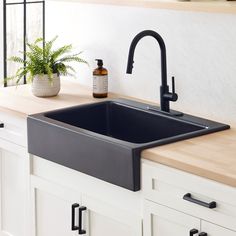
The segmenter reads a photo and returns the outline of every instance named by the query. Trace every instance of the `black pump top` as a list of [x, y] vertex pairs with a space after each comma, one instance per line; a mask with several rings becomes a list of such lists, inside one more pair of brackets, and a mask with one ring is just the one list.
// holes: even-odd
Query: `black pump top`
[[97, 65], [100, 67], [104, 66], [103, 65], [103, 60], [101, 59], [94, 59], [97, 61]]

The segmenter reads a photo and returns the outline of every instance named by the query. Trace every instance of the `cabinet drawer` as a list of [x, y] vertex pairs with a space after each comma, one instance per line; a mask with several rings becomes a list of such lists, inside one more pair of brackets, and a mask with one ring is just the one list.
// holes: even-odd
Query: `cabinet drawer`
[[[230, 229], [236, 230], [236, 189], [226, 185], [197, 176], [162, 165], [144, 160], [142, 166], [142, 183], [145, 199], [167, 206], [197, 217], [226, 227]], [[216, 207], [211, 209], [207, 207], [208, 203], [216, 202]], [[186, 200], [182, 198], [187, 194], [192, 194], [187, 196]]]
[[25, 147], [27, 146], [27, 130], [26, 119], [9, 114], [6, 112], [2, 112], [0, 109], [0, 122], [1, 126], [0, 131], [0, 138]]
[[208, 236], [236, 236], [236, 231], [233, 231], [219, 226], [205, 221], [202, 221], [201, 224], [201, 230], [202, 232], [206, 232]]

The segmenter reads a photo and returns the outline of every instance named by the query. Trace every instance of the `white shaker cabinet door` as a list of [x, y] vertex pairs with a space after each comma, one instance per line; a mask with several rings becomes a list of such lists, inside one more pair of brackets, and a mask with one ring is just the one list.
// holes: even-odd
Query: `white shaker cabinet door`
[[29, 198], [29, 180], [28, 155], [25, 149], [19, 146], [6, 141], [0, 139], [0, 236], [25, 236], [29, 235], [29, 230], [28, 218], [29, 210], [28, 206]]
[[[189, 236], [192, 229], [200, 230], [200, 221], [199, 219], [183, 213], [161, 205], [145, 200], [144, 209], [144, 236]], [[192, 234], [196, 236], [199, 234]]]
[[[107, 203], [102, 201], [95, 198], [84, 195], [82, 195], [82, 203], [86, 210], [82, 214], [82, 220], [83, 230], [85, 230], [85, 235], [88, 236], [142, 236], [142, 221], [141, 216], [138, 216], [131, 213], [124, 207], [123, 209], [113, 205]], [[119, 201], [119, 198], [114, 197], [114, 201]]]
[[236, 232], [219, 226], [208, 222], [202, 221], [201, 224], [201, 231], [207, 233], [207, 236], [236, 236]]
[[[80, 194], [71, 191], [66, 188], [44, 180], [37, 177], [31, 177], [32, 205], [31, 203], [32, 208], [31, 211], [32, 215], [31, 230], [31, 236], [73, 236], [78, 235], [78, 231], [72, 229], [72, 224], [75, 226], [78, 226], [78, 210], [80, 203]], [[72, 215], [74, 211], [74, 217], [75, 217], [73, 223], [72, 222]], [[72, 207], [76, 203], [75, 207], [73, 211]]]

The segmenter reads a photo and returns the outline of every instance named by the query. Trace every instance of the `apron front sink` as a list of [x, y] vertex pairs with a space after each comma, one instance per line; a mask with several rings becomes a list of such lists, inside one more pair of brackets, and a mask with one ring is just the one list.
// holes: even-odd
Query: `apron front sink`
[[121, 99], [117, 99], [67, 108], [49, 112], [32, 115], [28, 117], [28, 141], [29, 153], [33, 154], [62, 165], [128, 189], [134, 191], [140, 190], [140, 159], [141, 151], [145, 149], [178, 141], [230, 128], [227, 125], [204, 119], [185, 114], [182, 116], [171, 116], [158, 111], [149, 110], [149, 105], [128, 100]]

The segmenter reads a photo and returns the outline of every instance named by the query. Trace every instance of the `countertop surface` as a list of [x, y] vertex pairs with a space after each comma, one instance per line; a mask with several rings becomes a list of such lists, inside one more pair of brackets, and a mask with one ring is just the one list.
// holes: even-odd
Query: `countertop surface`
[[[62, 87], [61, 85], [61, 90], [58, 96], [54, 97], [45, 98], [41, 98], [33, 96], [31, 92], [31, 85], [22, 85], [4, 88], [0, 88], [0, 107], [3, 109], [11, 110], [19, 115], [27, 117], [28, 115], [57, 109], [89, 103], [96, 102], [99, 100], [92, 97], [92, 90], [89, 90], [88, 87], [82, 86], [75, 82], [71, 81], [61, 80]], [[114, 97], [116, 96], [110, 93], [110, 97]]]
[[[236, 126], [232, 126], [230, 130], [219, 132], [166, 145], [148, 149], [142, 152], [142, 158], [166, 165], [175, 168], [222, 183], [235, 187], [236, 187]], [[0, 110], [24, 117], [28, 115], [66, 107], [84, 104], [99, 101], [91, 96], [92, 92], [88, 87], [81, 86], [77, 83], [70, 81], [62, 81], [62, 88], [60, 93], [57, 97], [47, 98], [37, 98], [32, 95], [30, 89], [30, 85], [25, 85], [16, 87], [0, 88]], [[110, 99], [118, 96], [114, 94], [109, 94]]]

